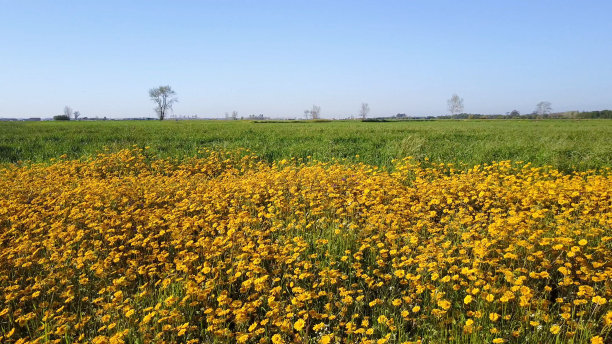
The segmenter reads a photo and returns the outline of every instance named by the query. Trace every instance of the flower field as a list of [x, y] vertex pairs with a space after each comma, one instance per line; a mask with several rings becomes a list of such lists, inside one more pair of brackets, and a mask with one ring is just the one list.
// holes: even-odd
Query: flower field
[[387, 170], [359, 163], [282, 160], [270, 164], [245, 151], [202, 151], [197, 158], [161, 159], [143, 149], [134, 148], [83, 160], [60, 159], [49, 164], [11, 165], [0, 169], [0, 342], [5, 343], [175, 343], [551, 343], [611, 343], [612, 335], [612, 170], [567, 173], [523, 163], [499, 162], [465, 169], [437, 163], [418, 163], [409, 158], [398, 160]]

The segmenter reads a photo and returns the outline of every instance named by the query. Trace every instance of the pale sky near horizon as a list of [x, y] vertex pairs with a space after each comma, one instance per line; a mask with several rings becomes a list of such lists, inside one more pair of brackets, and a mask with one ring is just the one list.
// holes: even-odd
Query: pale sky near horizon
[[612, 109], [612, 1], [228, 1], [215, 0], [205, 1], [0, 1], [0, 67], [0, 117], [48, 117], [62, 113], [65, 104], [89, 117], [106, 116], [113, 118], [154, 115], [153, 104], [148, 97], [149, 88], [168, 84], [176, 91], [179, 100], [174, 109], [176, 115], [198, 115], [202, 117], [223, 117], [226, 112], [238, 111], [240, 117], [258, 113], [273, 117], [302, 117], [305, 110], [319, 104], [323, 118], [340, 118], [357, 114], [362, 102], [369, 102], [372, 117], [404, 113], [415, 116], [448, 114], [446, 101], [454, 92], [464, 98], [465, 112], [486, 114], [505, 113], [516, 109], [523, 113], [531, 113], [539, 101], [550, 101], [554, 111]]

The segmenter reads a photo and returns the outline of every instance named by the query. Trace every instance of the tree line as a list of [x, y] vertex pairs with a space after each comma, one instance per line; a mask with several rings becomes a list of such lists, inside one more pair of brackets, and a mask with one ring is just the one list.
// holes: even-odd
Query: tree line
[[[565, 118], [574, 119], [612, 119], [612, 110], [606, 110], [582, 112], [574, 111], [553, 113], [551, 103], [547, 101], [542, 101], [537, 104], [535, 109], [531, 114], [521, 115], [518, 110], [514, 110], [505, 114], [474, 114], [464, 113], [464, 100], [458, 94], [453, 94], [447, 101], [447, 105], [450, 115], [444, 116], [429, 116], [426, 118], [451, 119], [511, 119], [515, 118], [530, 119], [552, 119], [556, 118], [561, 119]], [[149, 89], [149, 94], [150, 100], [156, 104], [154, 109], [159, 120], [164, 120], [167, 116], [169, 112], [173, 110], [173, 104], [177, 102], [176, 93], [169, 85]], [[77, 120], [81, 114], [79, 111], [73, 111], [71, 107], [65, 106], [63, 115], [54, 116], [54, 120]], [[308, 119], [316, 120], [320, 119], [321, 111], [321, 107], [313, 104], [312, 108], [304, 111], [304, 116]], [[359, 112], [359, 118], [366, 121], [370, 110], [369, 103], [362, 103]], [[231, 115], [232, 120], [238, 119], [238, 113], [234, 110]], [[400, 116], [398, 114], [395, 118], [404, 118], [409, 119], [412, 117]], [[226, 112], [225, 116], [228, 120], [231, 116]]]
[[441, 116], [433, 117], [440, 119], [612, 119], [612, 110], [599, 110], [597, 111], [589, 111], [583, 112], [575, 111], [571, 111], [556, 113], [551, 113], [539, 114], [535, 112], [533, 113], [521, 115], [517, 110], [506, 114], [472, 114], [464, 113], [452, 115]]

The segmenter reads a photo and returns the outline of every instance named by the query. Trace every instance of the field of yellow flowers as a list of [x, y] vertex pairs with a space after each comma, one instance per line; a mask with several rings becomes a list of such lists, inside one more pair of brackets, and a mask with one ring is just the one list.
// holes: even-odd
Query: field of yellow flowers
[[432, 163], [420, 164], [408, 158], [396, 161], [393, 169], [384, 170], [365, 164], [292, 160], [266, 164], [247, 152], [202, 151], [199, 157], [180, 160], [155, 158], [145, 149], [134, 148], [83, 160], [60, 159], [49, 164], [23, 164], [0, 168], [0, 343], [175, 343], [524, 343], [611, 343], [612, 336], [612, 170], [566, 174], [524, 163], [501, 162], [467, 168]]

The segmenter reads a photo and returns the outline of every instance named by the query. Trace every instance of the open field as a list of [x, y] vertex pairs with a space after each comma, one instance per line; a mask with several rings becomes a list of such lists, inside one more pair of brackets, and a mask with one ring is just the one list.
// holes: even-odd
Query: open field
[[[612, 336], [612, 121], [550, 121], [487, 121], [268, 123], [206, 121], [160, 122], [0, 123], [0, 343], [345, 343], [609, 343]], [[30, 164], [9, 164], [18, 160], [31, 160]]]
[[471, 165], [503, 160], [526, 161], [536, 165], [550, 165], [565, 171], [589, 169], [612, 165], [612, 121], [600, 120], [545, 120], [541, 121], [513, 120], [451, 121], [422, 121], [375, 123], [364, 123], [355, 121], [312, 123], [255, 123], [248, 121], [188, 121], [142, 122], [138, 121], [60, 122], [0, 122], [0, 163], [27, 160], [42, 162], [66, 154], [70, 158], [79, 158], [84, 155], [93, 155], [106, 146], [115, 151], [122, 148], [150, 146], [152, 151], [163, 156], [191, 156], [203, 147], [221, 149], [248, 148], [269, 162], [292, 157], [305, 158], [309, 156], [322, 161], [340, 158], [381, 166], [391, 166], [391, 159], [412, 156], [420, 160], [427, 157], [434, 161], [455, 163], [460, 162]]

